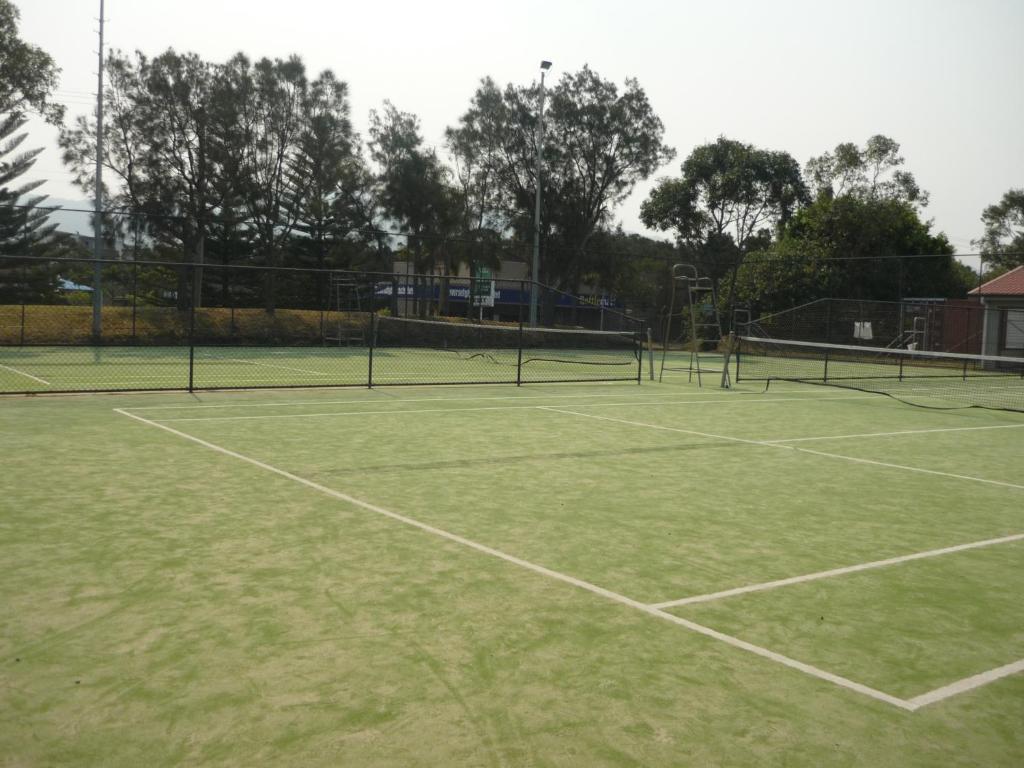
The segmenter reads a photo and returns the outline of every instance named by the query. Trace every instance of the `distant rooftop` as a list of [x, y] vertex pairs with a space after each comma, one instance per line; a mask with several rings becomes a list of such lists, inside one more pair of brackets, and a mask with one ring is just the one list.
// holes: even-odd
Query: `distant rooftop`
[[1017, 267], [1010, 271], [985, 283], [981, 286], [970, 291], [969, 294], [974, 295], [997, 296], [1024, 296], [1024, 265]]

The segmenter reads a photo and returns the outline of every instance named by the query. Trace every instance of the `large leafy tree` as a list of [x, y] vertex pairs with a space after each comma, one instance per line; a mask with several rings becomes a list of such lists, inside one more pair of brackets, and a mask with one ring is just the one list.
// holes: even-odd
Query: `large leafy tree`
[[746, 253], [770, 243], [773, 232], [787, 221], [808, 197], [798, 163], [787, 153], [763, 149], [721, 136], [716, 142], [696, 147], [683, 163], [681, 177], [662, 180], [642, 205], [641, 220], [650, 228], [673, 232], [685, 258], [695, 263], [701, 275], [710, 277], [717, 289], [725, 277], [730, 276], [729, 304], [738, 269]]
[[[151, 60], [139, 51], [132, 57], [115, 50], [106, 59], [107, 86], [104, 93], [104, 111], [108, 125], [102, 161], [115, 186], [106, 196], [116, 209], [130, 212], [127, 216], [108, 217], [110, 226], [120, 229], [128, 226], [134, 235], [141, 231], [156, 243], [169, 246], [183, 254], [185, 260], [203, 264], [210, 227], [221, 200], [215, 186], [217, 166], [212, 124], [212, 66], [196, 55], [169, 50]], [[92, 189], [92, 168], [95, 161], [95, 120], [80, 115], [72, 126], [62, 131], [60, 141], [65, 162], [76, 175], [76, 182], [84, 189]], [[195, 270], [192, 287], [179, 283], [178, 297], [182, 307], [187, 305], [189, 294], [195, 307], [201, 305], [202, 270]]]
[[900, 152], [900, 144], [888, 136], [876, 135], [868, 139], [863, 148], [851, 142], [840, 143], [833, 151], [811, 159], [806, 166], [806, 177], [816, 197], [823, 195], [838, 197], [849, 196], [864, 199], [881, 199], [896, 200], [922, 207], [928, 204], [928, 193], [919, 187], [913, 175], [902, 168], [905, 161]]
[[1007, 191], [999, 202], [985, 208], [981, 217], [985, 228], [984, 235], [976, 244], [980, 246], [985, 263], [990, 269], [1005, 270], [1024, 264], [1024, 188], [1015, 188]]
[[[103, 158], [113, 189], [108, 197], [119, 208], [133, 212], [130, 222], [145, 221], [143, 234], [147, 241], [173, 253], [173, 258], [203, 264], [209, 256], [224, 265], [241, 261], [272, 266], [293, 263], [326, 265], [329, 239], [366, 222], [366, 197], [357, 186], [368, 183], [358, 158], [357, 138], [351, 128], [346, 85], [326, 71], [310, 84], [300, 58], [251, 60], [240, 53], [221, 65], [209, 62], [194, 54], [168, 51], [155, 58], [114, 52], [107, 60], [107, 86], [104, 96], [109, 125]], [[83, 116], [60, 137], [65, 158], [83, 188], [91, 188], [95, 122]], [[200, 266], [190, 287], [179, 281], [179, 304], [201, 306], [204, 276]], [[262, 290], [266, 309], [272, 313], [277, 303], [277, 284], [269, 272]], [[225, 303], [231, 297], [230, 272], [220, 270], [216, 292]]]
[[52, 101], [52, 95], [59, 83], [59, 70], [51, 56], [41, 49], [22, 40], [18, 33], [19, 11], [10, 0], [0, 0], [0, 113], [10, 114], [14, 113], [23, 114], [30, 110], [36, 111], [50, 124], [59, 125], [63, 119], [64, 107]]
[[867, 199], [848, 195], [834, 198], [824, 195], [795, 215], [772, 248], [751, 254], [740, 271], [738, 295], [758, 316], [823, 298], [860, 299], [897, 301], [909, 296], [962, 297], [972, 280], [972, 272], [952, 257], [954, 250], [943, 233], [934, 233], [909, 202], [891, 199]]
[[[566, 73], [551, 90], [545, 123], [541, 225], [542, 251], [539, 280], [565, 288], [574, 288], [588, 268], [588, 250], [593, 236], [610, 223], [615, 209], [635, 187], [673, 157], [674, 151], [663, 143], [664, 127], [637, 80], [627, 80], [622, 89], [587, 67], [575, 73]], [[536, 188], [537, 126], [540, 91], [538, 84], [525, 87], [508, 84], [503, 90], [489, 77], [481, 82], [458, 126], [448, 130], [449, 147], [465, 168], [472, 163], [475, 200], [483, 201], [495, 226], [507, 225], [527, 241], [532, 234]]]
[[[435, 150], [424, 146], [417, 116], [399, 110], [389, 102], [385, 102], [383, 112], [371, 111], [369, 135], [370, 155], [379, 168], [380, 201], [384, 216], [407, 233], [406, 256], [413, 263], [415, 271], [420, 274], [432, 272], [437, 264], [448, 267], [446, 240], [455, 236], [461, 218], [457, 193], [450, 183], [448, 170], [441, 162]], [[417, 301], [421, 315], [429, 311], [429, 302]]]

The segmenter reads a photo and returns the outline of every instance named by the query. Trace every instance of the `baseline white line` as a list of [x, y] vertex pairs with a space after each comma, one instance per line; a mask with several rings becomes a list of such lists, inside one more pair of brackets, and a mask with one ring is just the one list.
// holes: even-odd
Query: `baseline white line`
[[995, 681], [1024, 671], [1024, 659], [1016, 661], [963, 679], [915, 697], [906, 702], [912, 711], [931, 704], [982, 686]]
[[756, 584], [652, 604], [651, 607], [662, 609], [712, 601], [743, 594], [769, 590], [805, 582], [834, 577], [857, 572], [890, 566], [902, 563], [1017, 541], [1024, 540], [1024, 533], [1020, 533], [998, 538], [983, 540], [869, 562]]
[[910, 430], [870, 433], [806, 437], [770, 440], [764, 441], [767, 443], [776, 444], [828, 440], [881, 437], [938, 433], [949, 432], [959, 432], [1004, 429], [1024, 428], [1024, 423], [1008, 424], [984, 426], [942, 428]]
[[718, 439], [725, 441], [769, 447], [859, 463], [981, 483], [1020, 490], [1024, 490], [1024, 486], [1007, 482], [892, 463], [820, 451], [774, 442], [740, 438], [627, 420], [567, 410], [551, 406], [537, 406], [538, 409], [582, 417], [659, 430], [683, 433]]
[[0, 369], [3, 369], [24, 377], [31, 379], [48, 386], [53, 386], [49, 381], [25, 372], [13, 367], [5, 365], [0, 365]]
[[[446, 408], [396, 409], [365, 411], [344, 411], [259, 415], [179, 417], [154, 419], [160, 423], [183, 422], [293, 419], [317, 417], [357, 416], [368, 415], [394, 415], [428, 413], [451, 413], [485, 411], [516, 410], [539, 409], [547, 406], [530, 405], [484, 406], [465, 408]], [[603, 407], [656, 406], [669, 406], [693, 404], [706, 405], [729, 405], [763, 403], [796, 402], [804, 402], [804, 398], [771, 398], [757, 399], [751, 398], [732, 402], [721, 400], [714, 401], [698, 400], [640, 402], [636, 401], [612, 403], [578, 404], [574, 407], [598, 408]], [[833, 398], [812, 398], [811, 401], [861, 399], [865, 396], [846, 396]], [[380, 401], [372, 401], [375, 406]], [[131, 408], [136, 411], [141, 409]]]
[[660, 610], [620, 594], [583, 580], [529, 561], [354, 497], [229, 449], [121, 409], [114, 409], [117, 413], [142, 423], [165, 431], [227, 456], [237, 459], [305, 486], [326, 495], [520, 567], [554, 580], [568, 584], [698, 633], [836, 685], [905, 710], [911, 710], [910, 704], [905, 700], [718, 631]]

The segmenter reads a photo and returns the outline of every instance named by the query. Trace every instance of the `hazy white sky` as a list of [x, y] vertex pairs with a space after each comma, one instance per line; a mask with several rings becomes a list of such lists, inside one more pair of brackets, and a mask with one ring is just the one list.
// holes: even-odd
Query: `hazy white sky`
[[[523, 83], [536, 79], [541, 58], [554, 61], [553, 76], [588, 65], [609, 80], [637, 77], [666, 126], [666, 140], [679, 155], [657, 175], [679, 175], [679, 163], [697, 145], [723, 135], [792, 154], [801, 163], [843, 141], [862, 142], [879, 132], [900, 141], [908, 168], [932, 197], [926, 213], [962, 253], [981, 234], [980, 211], [1011, 187], [1024, 187], [1024, 45], [1024, 0], [703, 0], [592, 0], [518, 0], [501, 4], [482, 0], [360, 0], [106, 0], [106, 46], [155, 54], [171, 46], [219, 61], [240, 50], [254, 57], [300, 54], [312, 73], [328, 67], [349, 83], [356, 127], [364, 134], [369, 110], [387, 99], [420, 117], [426, 142], [442, 147], [444, 127], [456, 123], [482, 76]], [[96, 84], [96, 34], [99, 0], [13, 0], [22, 12], [21, 35], [51, 53], [63, 71], [60, 97], [72, 116], [89, 111]], [[53, 129], [33, 121], [29, 145], [47, 147], [36, 167], [54, 198], [81, 198], [61, 165]], [[654, 180], [640, 187], [616, 213], [626, 230], [644, 232], [637, 213]]]

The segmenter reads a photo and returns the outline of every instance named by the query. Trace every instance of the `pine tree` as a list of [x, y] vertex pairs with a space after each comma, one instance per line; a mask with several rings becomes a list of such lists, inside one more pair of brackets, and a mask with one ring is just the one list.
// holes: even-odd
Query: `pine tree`
[[0, 119], [0, 257], [9, 257], [0, 259], [0, 303], [13, 303], [42, 298], [54, 292], [56, 279], [46, 264], [19, 257], [46, 255], [47, 247], [51, 242], [56, 225], [48, 223], [49, 210], [38, 207], [48, 196], [31, 194], [44, 182], [40, 180], [19, 184], [19, 180], [34, 164], [42, 149], [19, 151], [28, 134], [20, 131], [28, 120], [16, 111]]

